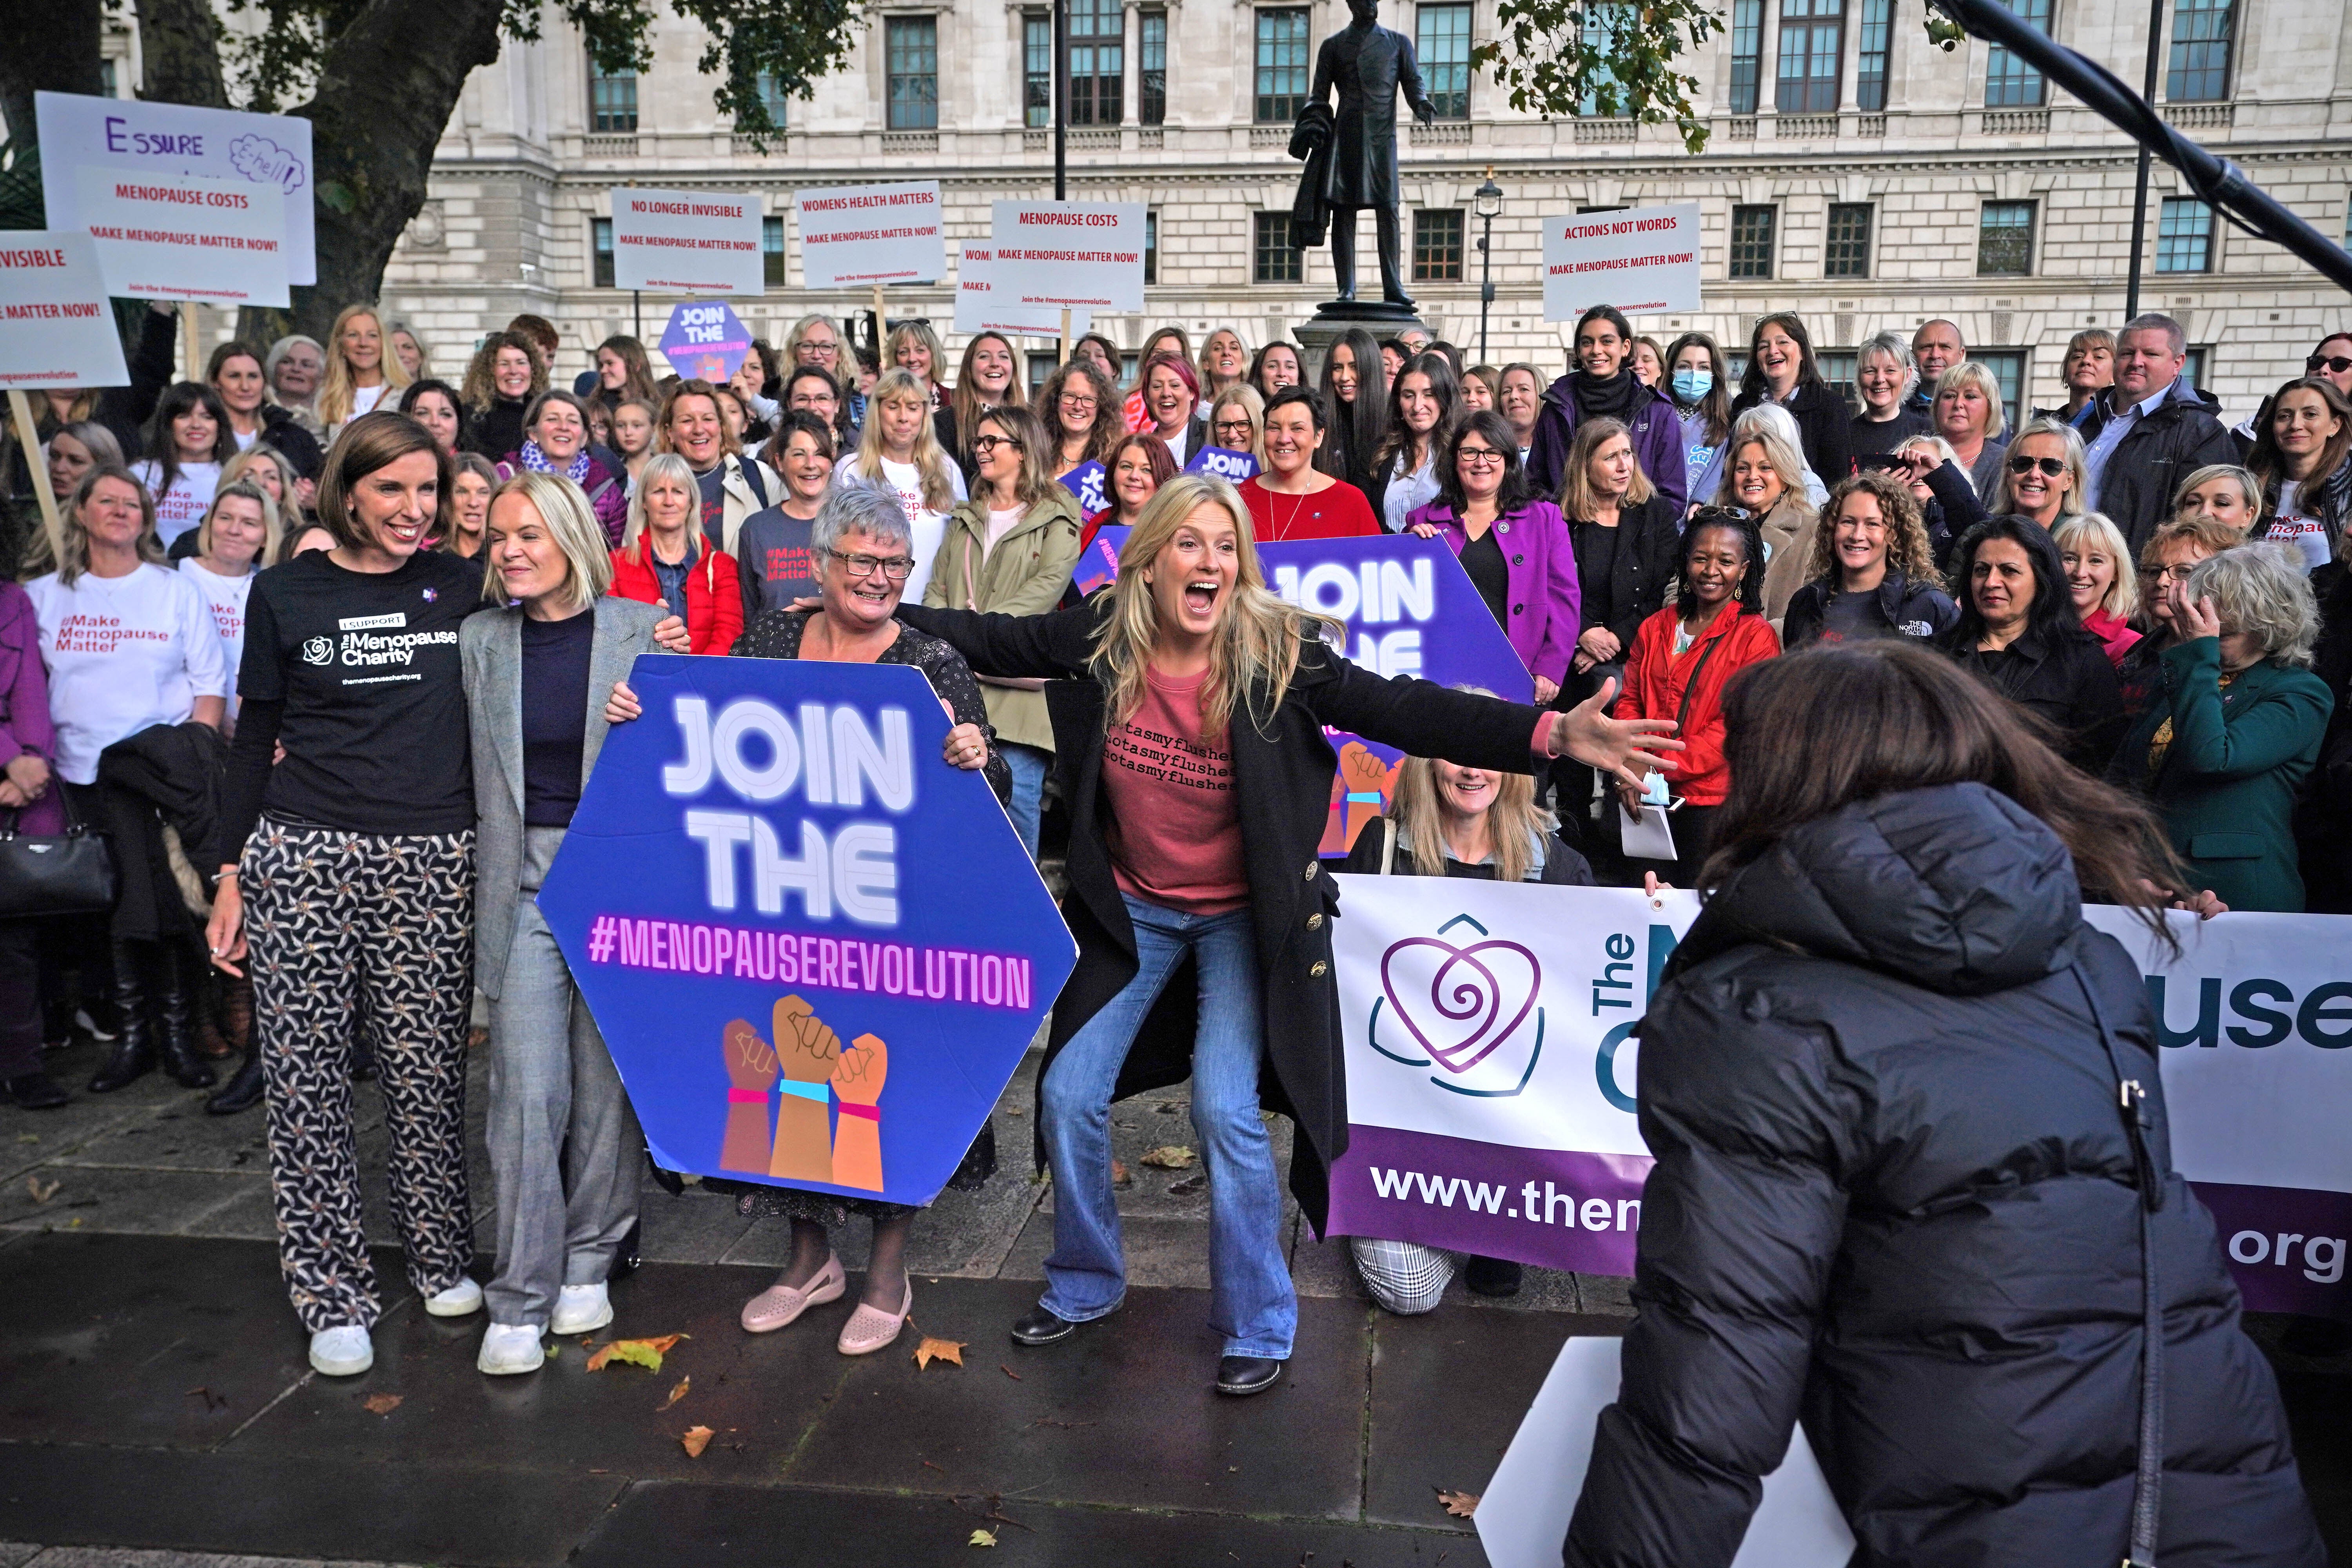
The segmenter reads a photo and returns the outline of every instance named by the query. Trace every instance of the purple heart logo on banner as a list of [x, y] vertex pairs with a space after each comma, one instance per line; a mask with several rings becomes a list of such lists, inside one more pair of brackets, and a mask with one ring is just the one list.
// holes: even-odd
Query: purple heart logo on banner
[[1204, 447], [1187, 462], [1184, 471], [1222, 478], [1236, 485], [1260, 472], [1260, 465], [1251, 454], [1216, 447]]
[[731, 377], [751, 352], [752, 335], [727, 303], [685, 301], [674, 308], [658, 346], [679, 376], [721, 384]]
[[[1479, 1065], [1518, 1029], [1534, 1005], [1542, 973], [1533, 952], [1518, 942], [1489, 938], [1461, 948], [1436, 937], [1412, 937], [1391, 944], [1381, 960], [1381, 985], [1390, 1007], [1428, 1055], [1446, 1072], [1458, 1076]], [[1414, 1010], [1423, 1005], [1436, 1018], [1425, 1019]]]

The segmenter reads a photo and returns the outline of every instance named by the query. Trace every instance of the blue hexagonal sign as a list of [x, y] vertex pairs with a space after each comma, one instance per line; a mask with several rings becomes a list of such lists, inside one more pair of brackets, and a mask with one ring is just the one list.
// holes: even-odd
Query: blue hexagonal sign
[[984, 778], [943, 761], [947, 718], [925, 678], [911, 667], [646, 655], [630, 676], [644, 717], [612, 730], [538, 901], [606, 1039], [657, 1161], [674, 1170], [919, 1205], [930, 1201], [955, 1171], [1073, 966], [1076, 944]]

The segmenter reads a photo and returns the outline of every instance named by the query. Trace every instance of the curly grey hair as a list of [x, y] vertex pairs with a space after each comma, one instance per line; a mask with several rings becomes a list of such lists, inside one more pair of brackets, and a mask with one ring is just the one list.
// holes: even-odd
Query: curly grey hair
[[2277, 543], [2249, 543], [2211, 557], [2194, 568], [2184, 589], [2190, 601], [2210, 597], [2224, 630], [2249, 633], [2262, 645], [2265, 659], [2294, 667], [2310, 666], [2321, 623], [2300, 552]]
[[871, 485], [845, 479], [828, 492], [811, 528], [811, 549], [818, 553], [831, 551], [842, 535], [862, 532], [884, 543], [912, 552], [914, 545], [911, 525], [895, 497]]

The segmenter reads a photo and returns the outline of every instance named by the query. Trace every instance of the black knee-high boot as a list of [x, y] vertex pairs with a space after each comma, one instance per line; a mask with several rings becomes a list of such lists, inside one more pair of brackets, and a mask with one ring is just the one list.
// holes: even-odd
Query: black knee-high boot
[[162, 1021], [160, 1053], [166, 1070], [182, 1086], [192, 1089], [210, 1088], [216, 1077], [198, 1050], [193, 956], [183, 941], [167, 937], [155, 944]]
[[118, 1016], [114, 1043], [89, 1087], [90, 1092], [102, 1094], [124, 1088], [154, 1068], [157, 1056], [153, 1027], [149, 1016], [146, 980], [147, 944], [118, 940], [111, 946], [112, 974], [111, 1001]]

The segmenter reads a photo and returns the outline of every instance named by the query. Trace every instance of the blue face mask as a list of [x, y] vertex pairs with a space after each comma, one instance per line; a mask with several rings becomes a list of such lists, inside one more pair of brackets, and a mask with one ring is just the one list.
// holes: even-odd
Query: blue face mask
[[1714, 378], [1710, 371], [1685, 369], [1677, 369], [1673, 374], [1673, 386], [1677, 398], [1685, 404], [1694, 404], [1707, 395], [1714, 386]]

